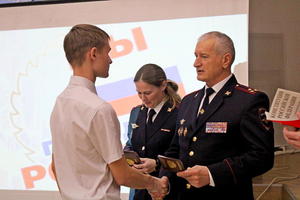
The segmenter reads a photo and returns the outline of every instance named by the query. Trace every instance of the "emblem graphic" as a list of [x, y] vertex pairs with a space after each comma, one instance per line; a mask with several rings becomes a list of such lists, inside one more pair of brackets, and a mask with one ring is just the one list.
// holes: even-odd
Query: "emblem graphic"
[[177, 167], [175, 166], [177, 166], [175, 162], [170, 160], [165, 161], [167, 162], [167, 165], [172, 169]]

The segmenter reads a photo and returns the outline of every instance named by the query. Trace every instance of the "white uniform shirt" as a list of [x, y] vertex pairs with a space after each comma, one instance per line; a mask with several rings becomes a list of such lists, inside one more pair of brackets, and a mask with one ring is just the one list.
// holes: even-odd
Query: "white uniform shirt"
[[120, 200], [120, 188], [114, 180], [108, 165], [109, 164], [121, 158], [123, 153], [120, 138], [120, 126], [116, 114], [111, 105], [106, 102], [97, 96], [96, 90], [93, 82], [85, 78], [77, 76], [72, 76], [69, 85], [58, 97], [51, 116], [51, 125], [52, 143], [56, 172], [61, 194], [63, 199], [74, 200]]
[[[216, 95], [223, 87], [232, 76], [232, 74], [229, 75], [229, 76], [224, 79], [213, 86], [212, 85], [212, 89], [216, 92], [212, 93], [209, 97], [209, 103], [211, 102]], [[213, 178], [209, 170], [208, 171], [210, 179], [210, 183], [209, 185], [214, 187], [215, 185]], [[199, 114], [200, 107], [201, 109], [203, 103], [206, 96], [206, 92], [200, 103], [199, 109], [198, 112]], [[205, 92], [208, 87], [209, 86], [205, 85]]]
[[[164, 105], [166, 101], [167, 100], [163, 100], [156, 106], [154, 107], [156, 108], [153, 108], [155, 112], [155, 113], [152, 118], [152, 122], [154, 122], [154, 121], [161, 109]], [[147, 123], [148, 121], [148, 119], [149, 113], [151, 109], [152, 108], [148, 108], [147, 119]]]

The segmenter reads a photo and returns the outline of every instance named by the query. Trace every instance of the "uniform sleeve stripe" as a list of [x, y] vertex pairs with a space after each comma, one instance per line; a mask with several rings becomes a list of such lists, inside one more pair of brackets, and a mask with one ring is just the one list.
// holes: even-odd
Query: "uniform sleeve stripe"
[[228, 166], [232, 174], [233, 178], [235, 184], [237, 184], [237, 180], [234, 172], [228, 160], [226, 159], [224, 160], [225, 162]]

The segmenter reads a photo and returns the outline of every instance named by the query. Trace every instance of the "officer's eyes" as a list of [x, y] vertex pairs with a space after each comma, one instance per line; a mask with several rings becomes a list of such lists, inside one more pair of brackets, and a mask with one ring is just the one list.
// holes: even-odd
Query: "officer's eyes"
[[208, 58], [208, 55], [203, 54], [197, 55], [196, 53], [194, 54], [197, 59], [199, 57], [204, 58]]
[[153, 92], [138, 92], [139, 95], [143, 95], [141, 94], [148, 95], [149, 95]]

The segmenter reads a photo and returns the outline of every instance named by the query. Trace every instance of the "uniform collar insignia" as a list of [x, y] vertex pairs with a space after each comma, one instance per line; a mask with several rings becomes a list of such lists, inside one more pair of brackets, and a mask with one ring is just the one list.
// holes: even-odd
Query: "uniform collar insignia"
[[205, 110], [204, 109], [200, 109], [199, 113], [197, 114], [202, 114], [200, 115], [204, 114]]
[[132, 129], [135, 129], [139, 127], [137, 124], [133, 123], [131, 125]]
[[141, 106], [141, 110], [142, 110], [146, 107], [143, 106]]
[[255, 90], [251, 88], [248, 88], [248, 91], [251, 93], [255, 93]]
[[226, 91], [225, 94], [227, 96], [228, 96], [232, 93], [230, 91]]

